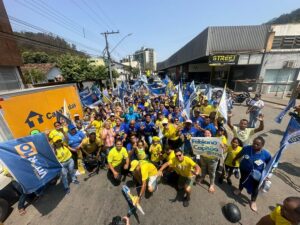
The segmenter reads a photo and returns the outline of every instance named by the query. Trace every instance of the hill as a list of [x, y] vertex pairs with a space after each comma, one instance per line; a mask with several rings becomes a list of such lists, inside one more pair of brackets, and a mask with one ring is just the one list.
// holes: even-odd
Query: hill
[[278, 24], [295, 23], [300, 23], [300, 8], [295, 10], [290, 13], [286, 14], [282, 14], [282, 15], [267, 22], [267, 24]]

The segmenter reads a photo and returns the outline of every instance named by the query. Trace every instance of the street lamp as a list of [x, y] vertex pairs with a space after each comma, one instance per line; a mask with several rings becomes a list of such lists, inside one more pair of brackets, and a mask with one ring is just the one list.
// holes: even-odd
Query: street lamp
[[109, 52], [111, 53], [120, 45], [123, 40], [132, 35], [132, 33], [130, 33], [126, 35], [112, 48], [113, 49]]

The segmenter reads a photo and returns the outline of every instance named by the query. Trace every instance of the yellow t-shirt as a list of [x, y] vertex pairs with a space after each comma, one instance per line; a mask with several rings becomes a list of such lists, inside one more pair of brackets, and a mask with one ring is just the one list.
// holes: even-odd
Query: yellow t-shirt
[[107, 159], [108, 163], [109, 163], [114, 167], [119, 166], [117, 165], [121, 164], [123, 159], [127, 159], [128, 158], [128, 154], [126, 148], [122, 147], [120, 151], [117, 150], [115, 146], [114, 148], [111, 149], [107, 157]]
[[158, 120], [155, 122], [155, 126], [158, 127], [159, 127], [159, 129], [163, 130], [162, 120]]
[[173, 141], [175, 141], [179, 139], [179, 135], [176, 128], [173, 124], [168, 124], [168, 128], [164, 128], [162, 132], [165, 137]]
[[58, 160], [60, 163], [65, 162], [71, 158], [72, 157], [72, 153], [71, 152], [66, 146], [63, 146], [57, 149], [56, 150], [56, 156]]
[[140, 149], [136, 148], [135, 151], [136, 155], [138, 159], [139, 160], [143, 160], [147, 158], [147, 157], [146, 153], [144, 149]]
[[292, 225], [292, 223], [291, 223], [283, 217], [282, 218], [281, 212], [281, 208], [282, 207], [278, 206], [271, 212], [270, 217], [275, 223], [275, 225]]
[[209, 116], [211, 112], [215, 112], [216, 110], [216, 108], [214, 106], [210, 105], [204, 106], [203, 105], [200, 107], [200, 111], [201, 113], [206, 115]]
[[84, 139], [82, 143], [82, 149], [86, 152], [90, 154], [96, 151], [100, 148], [101, 144], [101, 142], [99, 138], [96, 138], [95, 142], [91, 143], [89, 139], [89, 137], [88, 137], [84, 138]]
[[228, 142], [226, 137], [224, 136], [226, 135], [221, 135], [223, 136], [216, 136], [221, 138], [221, 143], [225, 145], [226, 147], [228, 144]]
[[166, 153], [164, 153], [163, 158], [167, 161], [169, 161], [175, 158], [175, 155], [174, 150], [171, 150], [170, 154], [169, 155]]
[[101, 122], [103, 121], [94, 120], [91, 122], [92, 126], [94, 126], [96, 130], [96, 136], [99, 137], [100, 137], [101, 132], [103, 123]]
[[151, 161], [154, 162], [159, 162], [160, 160], [160, 155], [162, 151], [162, 148], [160, 144], [156, 144], [155, 147], [153, 143], [150, 147], [149, 151], [151, 154]]
[[157, 169], [152, 163], [148, 162], [144, 162], [140, 164], [141, 170], [142, 181], [146, 181], [149, 177], [157, 175]]
[[233, 159], [235, 158], [238, 153], [242, 150], [242, 147], [239, 146], [235, 149], [237, 150], [233, 150], [232, 146], [229, 146], [227, 149], [227, 155], [225, 161], [225, 165], [233, 167], [239, 167], [240, 164], [238, 160], [237, 160], [235, 165], [232, 164]]
[[57, 131], [55, 128], [54, 130], [52, 130], [49, 134], [50, 143], [53, 144], [53, 143], [52, 139], [56, 136], [62, 137], [61, 138], [63, 141], [64, 139], [65, 138], [63, 133], [61, 131]]
[[193, 171], [196, 164], [192, 159], [186, 156], [184, 156], [184, 160], [181, 162], [176, 158], [171, 159], [169, 162], [171, 168], [175, 168], [174, 169], [178, 175], [185, 177], [191, 177], [193, 176], [192, 171]]

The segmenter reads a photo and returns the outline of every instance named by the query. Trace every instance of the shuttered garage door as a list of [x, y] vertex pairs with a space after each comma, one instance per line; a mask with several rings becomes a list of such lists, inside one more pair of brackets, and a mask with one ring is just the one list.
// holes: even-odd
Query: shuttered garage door
[[20, 89], [21, 87], [21, 86], [17, 73], [17, 69], [14, 67], [0, 67], [0, 91], [5, 91], [9, 90]]

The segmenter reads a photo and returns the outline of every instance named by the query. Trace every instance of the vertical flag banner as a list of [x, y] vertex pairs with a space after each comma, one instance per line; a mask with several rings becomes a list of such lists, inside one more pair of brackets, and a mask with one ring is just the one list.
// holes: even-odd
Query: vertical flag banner
[[296, 99], [294, 96], [294, 98], [290, 100], [288, 104], [283, 111], [281, 111], [279, 115], [275, 118], [275, 122], [279, 123], [280, 124], [282, 120], [285, 115], [290, 109], [291, 108], [295, 106], [296, 104]]
[[226, 85], [225, 85], [221, 99], [219, 105], [218, 110], [225, 120], [226, 122], [227, 120], [227, 114], [228, 110], [226, 96]]
[[184, 101], [181, 89], [181, 85], [178, 85], [178, 96], [179, 106], [183, 108], [184, 108]]
[[16, 180], [19, 182], [25, 194], [27, 194], [35, 192], [49, 182], [59, 174], [60, 174], [62, 168], [60, 163], [58, 162], [54, 153], [50, 146], [45, 134], [39, 133], [40, 134], [25, 137], [23, 138], [15, 139], [0, 143], [0, 158], [3, 163], [8, 169]]

